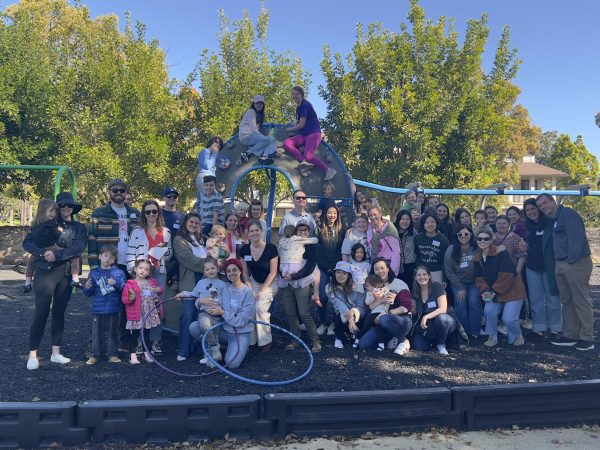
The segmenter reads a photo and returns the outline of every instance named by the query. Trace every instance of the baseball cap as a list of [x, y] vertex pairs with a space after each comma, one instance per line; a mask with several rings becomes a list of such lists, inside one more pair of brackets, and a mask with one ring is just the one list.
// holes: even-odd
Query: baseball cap
[[265, 100], [264, 96], [260, 95], [255, 95], [253, 99], [253, 102], [261, 102], [265, 103]]
[[127, 189], [128, 187], [128, 185], [123, 179], [119, 178], [112, 178], [108, 183], [108, 189], [109, 189], [114, 186], [119, 185], [120, 185]]
[[170, 194], [174, 193], [178, 195], [179, 195], [179, 192], [173, 187], [168, 187], [163, 190], [162, 195], [164, 197]]
[[351, 273], [351, 264], [345, 261], [338, 261], [336, 265], [334, 270], [336, 271], [339, 270], [343, 271], [347, 273]]

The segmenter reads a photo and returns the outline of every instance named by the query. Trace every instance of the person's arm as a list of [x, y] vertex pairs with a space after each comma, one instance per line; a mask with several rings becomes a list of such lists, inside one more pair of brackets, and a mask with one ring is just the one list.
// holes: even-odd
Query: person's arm
[[437, 303], [438, 307], [433, 311], [429, 313], [424, 315], [421, 320], [421, 325], [423, 329], [427, 328], [427, 324], [428, 320], [432, 319], [439, 315], [447, 312], [447, 299], [445, 294], [442, 289], [442, 294], [437, 297]]
[[584, 223], [580, 215], [573, 210], [566, 210], [566, 207], [562, 214], [563, 215], [567, 212], [564, 223], [566, 228], [566, 233], [568, 244], [568, 249], [567, 264], [573, 264], [583, 257], [586, 249], [589, 245], [586, 234]]
[[224, 310], [223, 315], [225, 322], [232, 327], [237, 328], [245, 326], [249, 321], [254, 319], [255, 315], [255, 301], [251, 290], [249, 289], [244, 293], [244, 297], [241, 302], [240, 308], [234, 311], [230, 309]]
[[277, 275], [278, 264], [279, 258], [278, 260], [278, 256], [276, 256], [271, 259], [270, 258], [269, 268], [270, 270], [268, 275], [261, 289], [261, 291], [266, 291], [270, 286], [274, 280]]
[[200, 170], [209, 170], [209, 160], [210, 150], [204, 149], [200, 151], [198, 155], [199, 167]]
[[45, 251], [43, 248], [37, 246], [34, 242], [33, 233], [30, 231], [25, 237], [22, 245], [25, 250], [26, 251], [31, 254], [42, 260], [44, 259], [44, 255]]
[[92, 271], [90, 273], [86, 282], [84, 285], [82, 290], [83, 294], [89, 297], [93, 296], [93, 295], [95, 291], [95, 282]]
[[391, 250], [391, 260], [390, 265], [395, 274], [399, 273], [401, 257], [401, 252], [399, 239], [393, 236], [387, 236], [385, 239]]
[[497, 254], [497, 258], [499, 258], [498, 265], [498, 273], [497, 277], [492, 286], [493, 291], [498, 294], [502, 294], [509, 291], [511, 289], [514, 282], [514, 267], [511, 259], [507, 252], [502, 252]]
[[446, 251], [444, 257], [444, 271], [447, 278], [451, 286], [460, 291], [465, 290], [465, 286], [461, 281], [458, 276], [456, 264], [453, 257], [453, 248], [451, 245]]
[[72, 259], [72, 258], [81, 256], [85, 249], [86, 248], [88, 239], [87, 234], [87, 230], [85, 226], [78, 222], [76, 222], [70, 225], [77, 228], [76, 233], [76, 237], [72, 240], [70, 244], [62, 250], [55, 252], [57, 262], [58, 261], [64, 261]]
[[287, 128], [287, 131], [290, 132], [294, 132], [300, 130], [305, 126], [307, 118], [306, 116], [302, 116], [304, 117], [300, 117], [299, 121], [294, 125]]
[[304, 267], [294, 274], [290, 274], [291, 280], [296, 280], [304, 278], [310, 275], [314, 270], [316, 266], [317, 260], [317, 255], [318, 249], [316, 244], [306, 245], [305, 248], [304, 258], [306, 261]]
[[192, 251], [190, 245], [184, 238], [180, 236], [176, 236], [173, 243], [174, 249], [174, 253], [175, 257], [181, 266], [188, 270], [195, 272], [202, 272], [204, 269], [204, 259], [195, 256]]
[[396, 296], [395, 302], [393, 302], [399, 306], [389, 309], [389, 313], [395, 315], [401, 315], [409, 313], [413, 313], [413, 304], [411, 294], [407, 289], [402, 289]]

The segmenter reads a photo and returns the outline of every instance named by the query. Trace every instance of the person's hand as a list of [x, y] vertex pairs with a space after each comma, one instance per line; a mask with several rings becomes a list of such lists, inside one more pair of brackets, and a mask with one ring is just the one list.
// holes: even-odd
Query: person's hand
[[116, 280], [112, 277], [107, 279], [107, 283], [112, 286], [114, 286], [116, 284]]
[[318, 294], [313, 294], [312, 299], [313, 303], [315, 303], [318, 307], [322, 307], [322, 302], [321, 304], [320, 298]]
[[85, 284], [85, 286], [87, 289], [91, 289], [93, 287], [93, 283], [91, 279], [89, 277]]
[[506, 246], [503, 244], [499, 244], [501, 245], [498, 245], [496, 249], [498, 253], [499, 252], [506, 251]]
[[354, 315], [353, 311], [349, 310], [344, 313], [344, 316], [348, 321], [353, 320], [354, 320]]
[[44, 252], [43, 257], [45, 261], [50, 262], [54, 262], [56, 261], [56, 257], [53, 251], [48, 250]]
[[[263, 287], [257, 292], [256, 297], [258, 300], [258, 297], [262, 296], [267, 295], [268, 289], [269, 288]], [[248, 282], [248, 286], [251, 288], [250, 282]]]
[[374, 323], [377, 324], [379, 324], [380, 318], [387, 313], [381, 313], [374, 319]]
[[464, 289], [462, 289], [458, 291], [455, 297], [456, 300], [459, 301], [464, 301], [466, 297], [466, 290]]
[[290, 274], [286, 272], [285, 271], [282, 275], [282, 278], [287, 281], [291, 281], [292, 279]]
[[222, 308], [218, 307], [214, 307], [214, 308], [208, 310], [209, 314], [214, 315], [222, 315], [224, 314], [224, 310]]
[[357, 326], [354, 321], [349, 321], [348, 326], [349, 330], [351, 334], [356, 334], [359, 330]]
[[427, 322], [429, 318], [426, 314], [422, 319], [421, 322], [421, 326], [423, 329], [427, 329]]
[[148, 289], [153, 292], [158, 292], [160, 291], [160, 287], [156, 286], [152, 286]]
[[390, 305], [394, 303], [396, 295], [396, 294], [391, 292], [389, 293], [388, 293], [385, 299], [385, 303], [390, 304]]
[[129, 289], [128, 292], [128, 299], [130, 303], [134, 303], [136, 296], [135, 291], [133, 289]]

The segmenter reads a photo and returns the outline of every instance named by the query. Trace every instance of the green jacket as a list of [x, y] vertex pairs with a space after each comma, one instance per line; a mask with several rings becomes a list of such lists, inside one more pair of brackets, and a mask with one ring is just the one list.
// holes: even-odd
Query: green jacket
[[182, 236], [176, 236], [173, 242], [173, 249], [175, 257], [179, 263], [179, 280], [178, 291], [192, 291], [196, 285], [196, 273], [202, 274], [204, 269], [204, 258], [200, 258], [195, 256], [189, 243]]

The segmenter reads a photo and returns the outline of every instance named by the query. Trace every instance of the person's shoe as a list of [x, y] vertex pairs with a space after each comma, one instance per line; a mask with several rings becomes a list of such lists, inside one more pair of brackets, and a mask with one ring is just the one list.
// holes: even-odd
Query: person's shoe
[[334, 328], [334, 324], [330, 324], [328, 328], [327, 329], [327, 336], [333, 336], [335, 335]]
[[300, 325], [300, 330], [302, 331], [306, 331], [306, 327], [304, 323], [303, 323], [301, 324]]
[[188, 358], [187, 357], [179, 355], [178, 354], [176, 358], [178, 360], [176, 361], [182, 362], [180, 361], [184, 361]]
[[296, 341], [292, 341], [292, 342], [285, 346], [285, 350], [294, 350], [298, 348], [299, 347], [299, 343]]
[[317, 334], [320, 336], [324, 335], [327, 330], [327, 327], [323, 324], [321, 324], [317, 329]]
[[137, 353], [135, 356], [131, 356], [129, 360], [129, 363], [132, 365], [139, 365], [140, 363], [139, 358], [138, 360]]
[[269, 352], [272, 348], [272, 344], [270, 343], [263, 346], [260, 346], [260, 351], [264, 353], [267, 352]]
[[247, 163], [249, 159], [249, 155], [248, 152], [241, 152], [240, 157], [243, 164]]
[[388, 341], [387, 348], [391, 350], [395, 350], [398, 346], [399, 345], [398, 338], [394, 337]]
[[320, 352], [322, 348], [320, 342], [316, 342], [314, 343], [313, 343], [311, 351], [313, 352], [311, 353], [318, 353]]
[[154, 361], [151, 356], [150, 353], [146, 352], [144, 352], [144, 357], [146, 362], [149, 363], [153, 363]]
[[118, 356], [114, 355], [108, 358], [108, 362], [111, 363], [120, 363], [121, 361], [121, 360]]
[[138, 356], [141, 356], [144, 352], [144, 348], [142, 344], [141, 343], [137, 345], [135, 352]]
[[220, 347], [218, 344], [212, 347], [211, 348], [211, 354], [212, 358], [216, 361], [222, 361], [222, 355], [220, 351]]
[[398, 344], [394, 352], [396, 354], [402, 356], [406, 354], [410, 349], [410, 341], [406, 338], [405, 341]]
[[70, 358], [65, 357], [61, 354], [52, 354], [50, 358], [50, 361], [54, 363], [62, 364], [66, 364], [70, 362], [71, 361]]
[[336, 338], [334, 342], [334, 347], [339, 349], [343, 349], [344, 347], [344, 346], [341, 340]]
[[163, 351], [159, 343], [153, 343], [152, 348], [152, 353], [155, 355], [162, 355], [163, 353]]
[[532, 324], [531, 320], [527, 320], [522, 320], [521, 323], [521, 327], [525, 329], [531, 330], [532, 328]]
[[328, 168], [325, 173], [324, 180], [326, 181], [330, 180], [336, 176], [337, 172], [335, 169], [329, 168]]
[[377, 347], [376, 350], [381, 352], [385, 350], [385, 344], [381, 342], [380, 342]]
[[29, 357], [27, 361], [27, 369], [30, 370], [34, 370], [39, 369], [39, 360], [36, 358], [38, 357]]
[[577, 344], [577, 340], [564, 337], [565, 336], [559, 336], [550, 340], [551, 344], [558, 346], [573, 346]]
[[32, 285], [30, 282], [29, 284], [25, 284], [23, 287], [23, 293], [29, 293], [32, 289]]
[[437, 349], [439, 354], [442, 355], [446, 356], [450, 354], [448, 352], [445, 345], [437, 345]]
[[595, 347], [593, 342], [578, 340], [576, 344], [575, 345], [575, 349], [579, 350], [580, 351], [586, 351], [593, 350]]
[[516, 346], [520, 346], [524, 345], [525, 341], [523, 336], [521, 335], [516, 338], [512, 345]]
[[86, 365], [93, 365], [97, 363], [98, 361], [98, 359], [92, 356], [91, 358], [90, 356], [86, 362]]
[[77, 281], [73, 281], [71, 282], [71, 286], [78, 289], [83, 289], [83, 285], [78, 279]]
[[503, 324], [499, 324], [497, 327], [497, 332], [504, 335], [507, 335], [507, 329], [505, 325]]
[[358, 349], [359, 348], [359, 344], [360, 340], [361, 339], [355, 338], [353, 343], [352, 346], [354, 349]]
[[202, 358], [199, 362], [201, 364], [206, 365], [208, 362], [209, 361], [207, 357], [206, 356]]
[[483, 345], [487, 347], [493, 347], [497, 345], [498, 343], [498, 341], [497, 336], [489, 336], [487, 340], [485, 341]]

